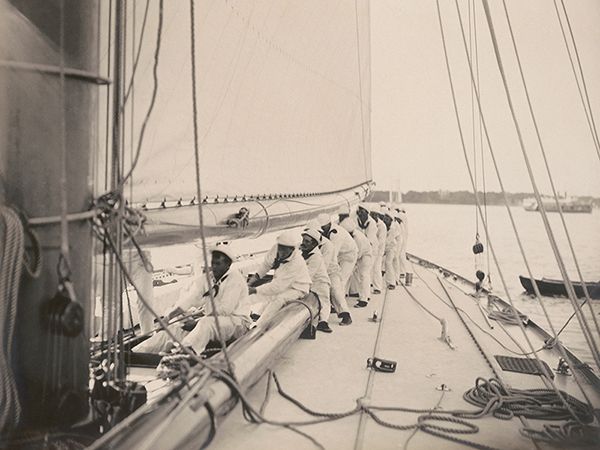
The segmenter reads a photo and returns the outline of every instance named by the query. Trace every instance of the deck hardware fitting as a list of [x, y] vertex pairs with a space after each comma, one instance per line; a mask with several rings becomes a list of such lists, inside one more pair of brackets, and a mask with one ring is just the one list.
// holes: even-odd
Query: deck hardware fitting
[[396, 369], [397, 363], [396, 361], [388, 360], [380, 358], [374, 357], [367, 359], [367, 368], [373, 369], [377, 371], [389, 373], [394, 373]]
[[437, 391], [450, 392], [453, 390], [447, 386], [447, 385], [443, 383], [439, 386], [438, 386], [435, 388]]
[[562, 375], [571, 376], [570, 369], [569, 365], [565, 359], [561, 357], [560, 359], [559, 357], [558, 365], [556, 369], [554, 369], [555, 372]]

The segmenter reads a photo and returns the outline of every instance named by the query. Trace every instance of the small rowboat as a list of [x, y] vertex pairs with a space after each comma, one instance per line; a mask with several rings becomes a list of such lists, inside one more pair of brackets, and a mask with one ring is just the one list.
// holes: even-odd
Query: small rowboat
[[[545, 296], [560, 296], [567, 297], [567, 292], [563, 280], [558, 280], [543, 278], [540, 280], [535, 280], [541, 294]], [[600, 299], [600, 282], [585, 282], [590, 298], [595, 299]], [[533, 294], [534, 292], [533, 285], [531, 279], [523, 276], [518, 276], [522, 285], [529, 294]], [[586, 297], [581, 282], [572, 281], [573, 285], [577, 297], [582, 298]]]

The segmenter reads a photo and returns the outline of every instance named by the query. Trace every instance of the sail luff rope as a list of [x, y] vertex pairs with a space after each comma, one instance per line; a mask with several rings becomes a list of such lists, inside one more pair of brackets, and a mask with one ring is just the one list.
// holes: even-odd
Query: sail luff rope
[[[461, 124], [453, 81], [449, 63], [444, 30], [439, 1], [440, 0], [436, 0], [436, 4], [447, 72], [452, 96], [454, 112], [457, 122], [460, 140], [472, 187], [475, 189], [475, 184], [467, 153], [466, 146]], [[492, 242], [486, 222], [483, 219], [483, 214], [482, 209], [477, 197], [476, 202], [479, 213], [482, 220], [482, 224], [488, 237], [489, 248], [497, 268], [500, 280], [511, 306], [515, 316], [518, 320], [518, 316], [515, 309], [496, 254]], [[505, 200], [505, 204], [512, 220], [512, 216], [500, 174], [498, 169], [485, 122], [477, 89], [475, 89], [475, 93], [482, 121], [482, 125], [484, 130], [494, 165]], [[519, 319], [518, 323], [521, 330], [538, 363], [543, 368], [539, 361], [539, 358], [522, 324]], [[461, 28], [461, 33], [465, 52], [467, 51], [466, 42], [458, 3], [456, 0], [455, 3]], [[573, 412], [566, 401], [559, 392], [558, 388], [553, 383], [553, 387], [567, 408], [576, 420], [579, 420]], [[512, 221], [516, 236], [523, 256], [524, 255], [516, 227]], [[470, 63], [469, 68], [472, 84], [474, 81], [473, 72]], [[580, 385], [583, 395], [587, 397], [582, 387]]]
[[600, 140], [599, 140], [592, 107], [590, 101], [584, 74], [576, 42], [570, 20], [565, 5], [564, 0], [560, 0], [565, 17], [571, 39], [575, 56], [577, 63], [581, 79], [581, 83], [583, 87], [583, 91], [589, 113], [589, 119], [591, 123], [590, 125], [597, 148], [599, 159], [600, 157]]
[[[481, 120], [482, 128], [484, 132], [488, 149], [492, 159], [493, 165], [503, 196], [504, 202], [519, 249], [530, 277], [533, 279], [532, 272], [527, 258], [522, 243], [509, 203], [502, 178], [488, 131], [481, 103], [481, 99], [479, 95], [479, 89], [475, 89], [476, 97]], [[529, 345], [538, 364], [541, 364], [537, 352], [533, 347], [525, 331], [523, 323], [519, 320], [517, 311], [510, 295], [494, 250], [493, 249], [487, 226], [487, 222], [485, 222], [486, 232], [488, 236], [489, 246], [502, 284], [510, 304], [516, 320]], [[571, 358], [567, 354], [561, 343], [558, 339], [550, 318], [546, 312], [546, 318], [553, 334], [561, 355], [573, 366]], [[455, 0], [455, 5], [457, 10], [464, 50], [466, 51], [466, 41], [460, 13], [460, 8], [457, 0]], [[466, 158], [466, 150], [463, 139], [455, 96], [453, 87], [452, 89], [454, 106], [459, 128], [464, 153]], [[591, 407], [591, 402], [574, 371], [574, 377], [578, 386], [586, 400]], [[541, 295], [535, 283], [533, 282], [537, 300], [542, 304]], [[452, 87], [451, 75], [445, 45], [445, 41], [443, 39], [448, 72]], [[476, 83], [472, 67], [469, 63], [469, 72], [472, 83]], [[565, 404], [567, 404], [552, 380], [551, 382], [553, 388]], [[442, 26], [441, 15], [440, 16], [440, 26]], [[466, 159], [469, 173], [468, 159]], [[481, 215], [481, 209], [479, 205], [479, 210]], [[545, 311], [543, 304], [541, 308]]]
[[488, 2], [487, 0], [483, 0], [484, 9], [491, 37], [497, 64], [502, 80], [505, 93], [519, 142], [519, 144], [539, 208], [546, 232], [553, 250], [554, 255], [564, 280], [568, 295], [573, 307], [579, 310], [581, 317], [581, 325], [585, 336], [587, 332], [586, 339], [598, 368], [600, 368], [600, 353], [597, 346], [586, 319], [576, 301], [576, 295], [561, 255], [553, 232], [550, 226], [546, 211], [537, 184], [523, 139], [520, 126], [516, 117], [511, 95], [508, 86], [492, 20]]
[[228, 355], [226, 341], [223, 334], [220, 323], [219, 316], [217, 312], [212, 282], [205, 234], [204, 229], [203, 213], [202, 204], [200, 166], [200, 155], [198, 137], [198, 125], [197, 92], [196, 77], [196, 57], [195, 34], [195, 4], [194, 0], [190, 0], [190, 32], [191, 40], [190, 47], [191, 69], [192, 93], [192, 103], [194, 139], [194, 158], [195, 164], [196, 194], [198, 199], [197, 206], [200, 234], [202, 245], [202, 252], [204, 261], [205, 273], [208, 289], [210, 302], [214, 317], [216, 327], [217, 335], [222, 347], [222, 351], [229, 373], [235, 378], [232, 364]]
[[358, 89], [359, 87], [359, 100], [361, 124], [361, 139], [363, 154], [363, 160], [365, 172], [365, 177], [369, 178], [367, 166], [367, 154], [365, 138], [364, 106], [363, 102], [362, 73], [360, 43], [359, 19], [358, 4], [358, 0], [354, 0], [355, 12], [355, 19], [357, 55]]
[[507, 7], [505, 0], [503, 0], [503, 4], [507, 23], [516, 59], [528, 106], [545, 166], [548, 177], [554, 198], [565, 233], [577, 272], [582, 284], [584, 294], [599, 337], [600, 335], [600, 328], [592, 303], [576, 254], [560, 203], [546, 153], [537, 121], [531, 101], [520, 58]]

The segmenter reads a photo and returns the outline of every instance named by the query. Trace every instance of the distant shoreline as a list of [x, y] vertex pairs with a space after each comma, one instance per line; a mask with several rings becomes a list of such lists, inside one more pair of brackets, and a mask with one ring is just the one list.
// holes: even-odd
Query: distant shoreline
[[[409, 191], [402, 194], [402, 203], [433, 204], [476, 205], [474, 193], [467, 191], [443, 191]], [[505, 205], [503, 193], [496, 192], [478, 192], [479, 201], [488, 205]], [[535, 194], [529, 193], [507, 193], [509, 205], [514, 206], [521, 206], [524, 199], [533, 198]], [[372, 191], [367, 201], [375, 202], [389, 201], [389, 191]], [[578, 199], [584, 202], [591, 202], [595, 208], [600, 207], [600, 198], [588, 196], [579, 196]], [[393, 193], [393, 201], [398, 202], [397, 193]]]

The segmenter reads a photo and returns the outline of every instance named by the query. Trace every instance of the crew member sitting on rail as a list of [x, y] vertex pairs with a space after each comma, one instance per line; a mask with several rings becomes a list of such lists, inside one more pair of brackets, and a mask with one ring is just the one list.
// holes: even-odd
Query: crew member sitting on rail
[[[210, 297], [210, 289], [207, 285], [206, 274], [200, 273], [198, 279], [194, 281], [186, 291], [181, 292], [180, 296], [173, 309], [168, 313], [167, 318], [171, 320], [177, 316], [203, 307], [205, 313], [191, 330], [186, 326], [187, 322], [181, 322], [170, 325], [169, 329], [184, 346], [191, 347], [197, 353], [201, 353], [210, 341], [218, 339], [217, 326], [217, 316], [222, 338], [227, 341], [233, 338], [238, 338], [248, 330], [251, 320], [244, 312], [247, 296], [247, 287], [245, 279], [239, 271], [231, 266], [236, 257], [229, 244], [219, 243], [211, 249], [211, 263], [212, 291], [215, 309], [213, 310]], [[139, 352], [157, 353], [161, 351], [168, 351], [172, 346], [171, 338], [164, 330], [158, 332], [131, 350]]]
[[317, 229], [306, 228], [302, 234], [302, 241], [300, 248], [303, 257], [306, 263], [312, 282], [311, 291], [317, 295], [320, 305], [317, 329], [330, 334], [333, 330], [329, 326], [328, 321], [331, 308], [330, 297], [331, 281], [327, 273], [327, 268], [323, 257], [318, 247], [319, 242], [323, 238]]
[[[327, 268], [327, 272], [331, 282], [330, 300], [338, 316], [341, 320], [340, 325], [350, 325], [352, 321], [342, 284], [341, 277], [341, 270], [338, 261], [337, 250], [332, 242], [321, 234], [321, 238], [319, 242], [319, 248], [323, 256]], [[317, 219], [312, 219], [307, 224], [306, 228], [320, 230], [321, 226]]]
[[358, 248], [358, 256], [356, 264], [352, 274], [350, 286], [352, 291], [358, 292], [359, 301], [354, 306], [359, 308], [367, 306], [370, 296], [370, 291], [372, 264], [372, 246], [368, 239], [364, 234], [357, 230], [358, 226], [355, 218], [348, 218], [340, 224], [353, 238]]
[[[302, 298], [308, 294], [311, 284], [311, 280], [307, 266], [298, 249], [301, 240], [299, 232], [287, 231], [277, 236], [277, 243], [266, 255], [256, 274], [251, 276], [248, 281], [248, 291], [251, 295], [249, 300], [251, 304], [260, 303], [267, 304], [256, 324], [260, 325], [275, 315], [282, 307], [291, 302]], [[273, 280], [257, 287], [252, 286], [266, 275], [272, 268], [274, 271]]]

